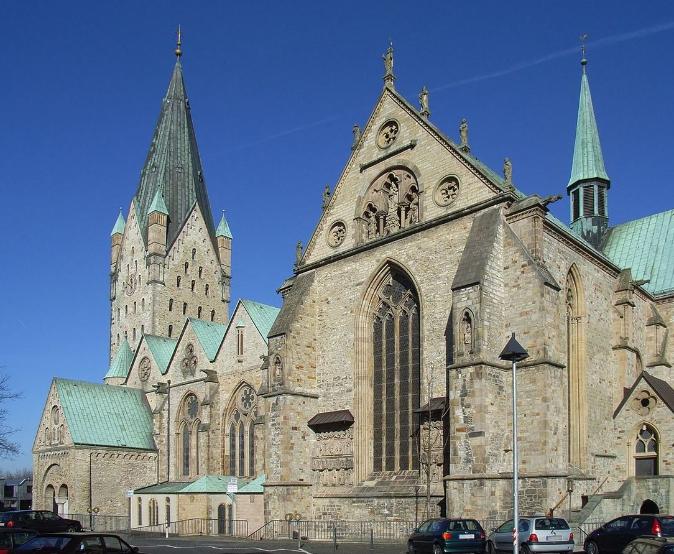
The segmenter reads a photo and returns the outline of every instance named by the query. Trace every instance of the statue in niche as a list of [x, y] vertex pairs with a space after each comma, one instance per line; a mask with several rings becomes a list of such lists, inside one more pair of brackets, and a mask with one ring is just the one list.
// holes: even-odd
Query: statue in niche
[[276, 385], [283, 385], [283, 364], [280, 356], [276, 356], [274, 360], [273, 369], [273, 383]]
[[377, 235], [377, 225], [376, 218], [374, 214], [369, 214], [367, 218], [368, 232], [368, 238], [372, 239], [376, 237]]
[[398, 195], [399, 191], [398, 184], [398, 180], [395, 175], [391, 174], [389, 178], [388, 203], [388, 209], [386, 215], [386, 227], [389, 232], [394, 232], [400, 229], [400, 220], [398, 214]]
[[469, 314], [465, 312], [463, 319], [463, 342], [467, 347], [469, 351], [472, 347], [473, 337], [473, 331], [472, 322]]
[[460, 148], [467, 153], [470, 149], [468, 142], [468, 126], [467, 119], [463, 118], [461, 122], [459, 127], [460, 139]]

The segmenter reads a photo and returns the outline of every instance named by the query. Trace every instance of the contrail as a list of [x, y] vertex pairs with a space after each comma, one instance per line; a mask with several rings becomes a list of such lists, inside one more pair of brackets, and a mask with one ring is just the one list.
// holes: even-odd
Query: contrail
[[235, 151], [240, 150], [254, 146], [279, 138], [302, 131], [325, 124], [340, 118], [340, 114], [335, 114], [335, 115], [289, 129], [280, 131], [274, 134], [268, 135], [259, 139], [243, 144], [238, 147], [233, 149]]
[[[435, 92], [444, 90], [507, 75], [513, 73], [563, 57], [578, 53], [578, 46], [557, 51], [535, 59], [520, 62], [504, 69], [455, 81], [432, 88], [430, 92]], [[674, 21], [664, 23], [629, 32], [602, 38], [588, 43], [588, 46], [599, 48], [614, 44], [631, 40], [667, 31], [674, 29]]]

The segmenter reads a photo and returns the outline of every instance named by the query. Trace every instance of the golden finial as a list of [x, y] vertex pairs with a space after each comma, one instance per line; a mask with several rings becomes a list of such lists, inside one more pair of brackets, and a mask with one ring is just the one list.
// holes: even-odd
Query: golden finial
[[177, 46], [175, 50], [175, 54], [179, 59], [182, 55], [182, 53], [181, 44], [182, 44], [181, 39], [181, 28], [179, 24], [177, 32]]
[[587, 33], [583, 33], [579, 38], [581, 43], [581, 53], [582, 55], [581, 64], [583, 68], [583, 73], [585, 70], [585, 66], [587, 65], [586, 52], [586, 46], [585, 44], [589, 36]]

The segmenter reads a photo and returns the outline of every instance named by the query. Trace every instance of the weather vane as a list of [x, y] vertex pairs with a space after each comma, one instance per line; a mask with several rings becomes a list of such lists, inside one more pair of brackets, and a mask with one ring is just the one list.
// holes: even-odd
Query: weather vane
[[581, 45], [581, 51], [582, 55], [581, 64], [585, 66], [587, 62], [585, 54], [586, 52], [586, 42], [589, 37], [590, 36], [586, 33], [582, 33], [579, 38]]

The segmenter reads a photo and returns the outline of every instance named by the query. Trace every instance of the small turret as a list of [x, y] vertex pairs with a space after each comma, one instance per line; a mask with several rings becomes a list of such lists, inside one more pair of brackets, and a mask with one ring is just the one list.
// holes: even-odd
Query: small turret
[[223, 211], [222, 216], [216, 231], [216, 235], [218, 250], [218, 254], [220, 262], [221, 270], [222, 300], [228, 302], [230, 299], [231, 265], [232, 235]]
[[117, 269], [117, 264], [121, 249], [121, 245], [125, 227], [125, 220], [122, 214], [122, 209], [120, 208], [119, 214], [111, 233], [111, 274], [115, 273]]
[[168, 211], [163, 196], [161, 186], [156, 192], [147, 213], [148, 219], [148, 236], [147, 240], [148, 248], [147, 253], [149, 272], [149, 283], [164, 283], [163, 269], [164, 267], [164, 259], [166, 255], [168, 218]]
[[587, 61], [583, 47], [581, 85], [574, 152], [571, 176], [566, 190], [570, 198], [571, 226], [575, 233], [597, 248], [601, 247], [602, 240], [608, 227], [608, 192], [610, 181], [605, 168], [586, 70]]

